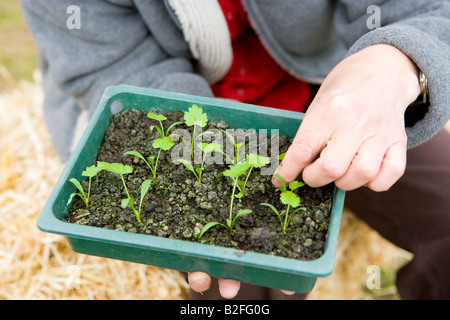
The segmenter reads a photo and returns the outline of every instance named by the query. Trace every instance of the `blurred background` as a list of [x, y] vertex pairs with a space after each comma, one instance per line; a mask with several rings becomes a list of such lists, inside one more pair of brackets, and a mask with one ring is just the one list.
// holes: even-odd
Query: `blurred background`
[[[183, 277], [175, 271], [73, 253], [62, 236], [42, 233], [36, 228], [36, 220], [64, 166], [54, 151], [43, 119], [42, 96], [35, 46], [25, 23], [18, 0], [0, 0], [0, 9], [0, 299], [187, 299], [188, 286]], [[411, 254], [392, 245], [347, 210], [344, 210], [336, 260], [335, 272], [327, 278], [318, 280], [315, 289], [309, 294], [308, 299], [399, 299], [395, 285], [395, 272], [412, 258]], [[369, 289], [367, 285], [373, 270], [374, 265], [381, 271], [381, 288]]]
[[18, 0], [2, 0], [0, 3], [0, 64], [1, 68], [0, 87], [0, 93], [11, 88], [11, 84], [18, 80], [23, 79], [28, 81], [32, 80], [33, 71], [37, 68], [36, 57], [36, 51], [21, 12], [20, 4]]

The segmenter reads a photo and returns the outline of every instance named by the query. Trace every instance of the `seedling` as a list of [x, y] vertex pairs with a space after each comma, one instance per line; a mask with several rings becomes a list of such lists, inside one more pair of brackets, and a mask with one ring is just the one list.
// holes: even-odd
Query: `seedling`
[[[262, 203], [260, 204], [270, 208], [276, 213], [280, 220], [281, 225], [283, 234], [287, 229], [291, 219], [294, 214], [300, 210], [307, 210], [303, 207], [298, 208], [300, 204], [300, 198], [293, 191], [296, 189], [305, 185], [303, 182], [295, 181], [290, 182], [288, 186], [290, 190], [287, 190], [286, 184], [283, 178], [279, 175], [275, 174], [282, 186], [281, 188], [277, 188], [276, 190], [281, 192], [280, 196], [280, 200], [283, 204], [287, 206], [286, 212], [284, 218], [284, 222], [281, 215], [277, 209], [273, 205], [266, 203]], [[289, 214], [290, 208], [297, 208], [297, 209]]]
[[[253, 168], [260, 168], [265, 166], [270, 163], [270, 157], [260, 156], [256, 154], [247, 154], [245, 162], [241, 163], [237, 163], [232, 167], [238, 167], [244, 170], [242, 174], [248, 171], [246, 177], [244, 181], [240, 180], [236, 181], [240, 191], [235, 197], [241, 199], [245, 194], [245, 188]], [[224, 174], [226, 172], [222, 172], [217, 175], [217, 178]]]
[[148, 157], [148, 162], [143, 155], [136, 151], [129, 151], [124, 153], [124, 155], [132, 155], [137, 157], [144, 161], [151, 171], [153, 175], [153, 179], [157, 179], [156, 178], [157, 167], [160, 155], [162, 150], [167, 150], [171, 149], [174, 145], [174, 144], [170, 137], [166, 136], [166, 137], [155, 139], [152, 145], [152, 147], [159, 150], [156, 157], [154, 156]]
[[[141, 207], [142, 207], [143, 200], [149, 189], [152, 182], [154, 182], [154, 180], [150, 179], [148, 179], [144, 181], [143, 182], [140, 189], [141, 190], [140, 195], [140, 200], [139, 207], [137, 212], [138, 214], [136, 218], [140, 222]], [[135, 211], [133, 211], [135, 214], [136, 215]]]
[[132, 167], [118, 163], [110, 163], [98, 161], [98, 166], [103, 170], [118, 174], [121, 178], [127, 198], [121, 200], [121, 206], [124, 210], [129, 204], [138, 222], [141, 222], [140, 218], [140, 214], [134, 207], [134, 198], [130, 196], [123, 175], [131, 173], [133, 171]]
[[198, 144], [199, 148], [203, 151], [203, 157], [201, 165], [201, 167], [197, 168], [194, 169], [192, 164], [188, 161], [184, 159], [178, 159], [177, 161], [183, 164], [187, 169], [191, 171], [200, 183], [202, 182], [202, 174], [204, 170], [204, 165], [207, 154], [213, 152], [218, 152], [223, 153], [222, 149], [220, 145], [221, 144], [213, 143], [200, 143]]
[[[190, 149], [191, 157], [195, 156], [194, 155], [194, 148], [196, 140], [202, 135], [211, 132], [207, 131], [202, 133], [196, 137], [195, 135], [196, 131], [196, 127], [199, 126], [204, 129], [208, 121], [207, 114], [203, 112], [203, 109], [194, 104], [184, 113], [184, 119], [185, 123], [188, 127], [193, 126], [193, 132], [192, 136]], [[184, 140], [185, 144], [187, 142]]]
[[86, 206], [87, 207], [89, 207], [89, 201], [91, 189], [91, 179], [99, 173], [102, 169], [94, 165], [89, 167], [88, 167], [82, 172], [82, 176], [85, 176], [89, 178], [88, 189], [87, 196], [80, 182], [75, 178], [71, 178], [69, 181], [73, 183], [79, 191], [78, 193], [72, 193], [69, 198], [67, 204], [71, 203], [74, 196], [78, 196], [82, 199]]
[[233, 209], [234, 197], [240, 197], [235, 195], [236, 189], [238, 185], [238, 181], [240, 176], [246, 172], [251, 166], [247, 163], [238, 163], [229, 167], [231, 168], [222, 172], [222, 174], [229, 177], [234, 181], [233, 186], [230, 205], [229, 216], [226, 220], [226, 225], [219, 222], [211, 222], [206, 224], [203, 228], [198, 237], [199, 238], [208, 230], [213, 226], [220, 225], [226, 228], [231, 232], [233, 231], [234, 224], [237, 218], [243, 215], [248, 214], [253, 211], [248, 209], [243, 209], [238, 212], [233, 219]]
[[240, 154], [239, 156], [240, 150], [243, 145], [242, 143], [237, 143], [234, 137], [230, 133], [225, 130], [220, 130], [225, 133], [225, 134], [228, 138], [233, 144], [234, 150], [234, 157], [232, 158], [227, 154], [224, 155], [231, 161], [233, 165], [237, 163], [240, 158]]
[[164, 128], [162, 122], [163, 121], [167, 120], [167, 119], [164, 115], [152, 113], [153, 112], [149, 112], [147, 115], [148, 118], [159, 121], [160, 125], [160, 127], [156, 126], [150, 126], [150, 131], [151, 131], [155, 128], [156, 128], [160, 135], [160, 139], [161, 138], [169, 137], [169, 133], [173, 127], [177, 125], [183, 123], [181, 122], [175, 122], [171, 125], [168, 128], [166, 132], [164, 132]]
[[245, 181], [240, 181], [240, 191], [243, 197], [245, 194], [245, 188], [250, 175], [253, 168], [260, 168], [265, 166], [270, 163], [270, 158], [268, 157], [262, 156], [255, 154], [248, 154], [246, 158], [246, 164], [247, 162], [250, 167], [249, 167], [247, 175]]

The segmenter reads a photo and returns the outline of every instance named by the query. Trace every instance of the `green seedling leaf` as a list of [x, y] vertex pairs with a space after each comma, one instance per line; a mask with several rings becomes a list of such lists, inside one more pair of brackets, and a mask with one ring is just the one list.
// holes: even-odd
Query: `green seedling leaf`
[[166, 132], [166, 136], [169, 136], [169, 133], [172, 129], [174, 127], [177, 125], [184, 123], [182, 122], [175, 122], [171, 125], [170, 125]]
[[[137, 218], [140, 223], [140, 214], [143, 201], [143, 200], [149, 189], [152, 182], [154, 182], [154, 180], [150, 179], [148, 179], [144, 181], [141, 186], [140, 200], [139, 207], [136, 218]], [[136, 216], [136, 211], [135, 214]]]
[[248, 209], [243, 209], [241, 210], [235, 215], [234, 220], [235, 222], [237, 218], [243, 215], [244, 215], [248, 214], [252, 212], [252, 210]]
[[79, 196], [83, 201], [86, 205], [86, 202], [83, 195], [80, 193], [72, 193], [69, 198], [68, 203], [67, 201], [67, 205], [70, 204], [75, 196]]
[[215, 134], [211, 131], [206, 131], [201, 133], [195, 138], [197, 139], [204, 135]]
[[263, 167], [269, 164], [270, 164], [271, 161], [269, 157], [262, 156], [255, 154], [248, 154], [247, 157], [246, 162], [250, 164], [250, 165], [254, 167], [259, 168]]
[[220, 144], [216, 143], [199, 143], [198, 146], [204, 153], [218, 152], [222, 152], [222, 148]]
[[260, 203], [260, 205], [266, 206], [270, 208], [279, 216], [280, 216], [279, 211], [272, 205], [268, 203]]
[[110, 163], [99, 161], [97, 166], [103, 170], [109, 171], [120, 175], [127, 174], [131, 173], [133, 170], [133, 168], [127, 165], [124, 165], [120, 163]]
[[163, 138], [159, 138], [154, 141], [152, 147], [156, 149], [168, 150], [172, 148], [175, 144], [174, 143], [171, 139], [170, 137], [165, 137]]
[[178, 159], [176, 160], [186, 166], [187, 169], [195, 173], [194, 169], [191, 163], [188, 161], [184, 159]]
[[139, 158], [145, 162], [146, 162], [145, 157], [143, 155], [136, 151], [127, 151], [129, 152], [125, 152], [124, 155], [130, 155], [135, 156]]
[[295, 181], [290, 182], [289, 184], [289, 188], [292, 190], [294, 190], [305, 185], [305, 183], [297, 181], [293, 180]]
[[203, 127], [205, 127], [207, 123], [208, 119], [206, 113], [203, 113], [203, 109], [194, 104], [184, 113], [184, 119], [187, 126], [191, 126], [196, 125]]
[[230, 133], [225, 130], [220, 130], [226, 134], [226, 135], [230, 140], [233, 144], [234, 145], [236, 145], [235, 141], [234, 136], [230, 134]]
[[82, 172], [82, 176], [85, 176], [91, 178], [97, 175], [97, 174], [103, 169], [95, 165], [93, 165], [91, 166], [86, 168], [85, 171]]
[[168, 119], [163, 115], [161, 114], [156, 114], [151, 112], [150, 111], [147, 115], [148, 118], [153, 119], [159, 121], [163, 121]]
[[85, 194], [82, 185], [81, 187], [81, 183], [77, 180], [78, 179], [72, 178], [68, 180], [72, 183], [73, 183], [83, 196], [85, 196]]
[[224, 172], [219, 172], [216, 176], [215, 178], [217, 179], [224, 175]]
[[277, 156], [278, 160], [283, 160], [286, 154], [286, 152], [283, 153], [279, 155], [278, 154], [278, 158]]
[[289, 205], [294, 208], [298, 207], [300, 204], [300, 199], [294, 192], [290, 191], [283, 191], [280, 196], [280, 200], [283, 204], [288, 205]]
[[136, 218], [138, 222], [141, 222], [140, 218], [140, 214], [136, 209], [135, 211], [134, 204], [134, 199], [133, 197], [129, 197], [121, 200], [121, 207], [124, 209], [129, 205]]
[[286, 184], [284, 180], [280, 175], [275, 173], [274, 176], [277, 177], [277, 178], [280, 182], [282, 186], [281, 188], [275, 190], [287, 191], [286, 190]]
[[260, 203], [260, 205], [266, 206], [272, 209], [276, 214], [279, 218], [281, 223], [283, 223], [281, 215], [277, 209], [272, 205], [268, 203]]
[[297, 212], [301, 210], [304, 211], [308, 210], [307, 209], [306, 207], [299, 207], [301, 208], [297, 208], [296, 210], [292, 212], [291, 216]]
[[127, 207], [130, 201], [130, 198], [124, 198], [126, 199], [122, 199], [121, 202], [121, 208], [124, 209]]
[[164, 135], [164, 134], [161, 128], [157, 126], [152, 125], [151, 127], [150, 125], [150, 131], [153, 131], [154, 128], [156, 128], [162, 138]]
[[247, 163], [238, 163], [229, 167], [231, 168], [224, 171], [223, 170], [223, 175], [226, 176], [233, 178], [237, 178], [247, 171], [247, 170], [252, 166]]
[[198, 236], [198, 238], [201, 238], [206, 231], [207, 231], [214, 226], [219, 225], [224, 226], [226, 229], [227, 227], [222, 224], [218, 222], [210, 222], [206, 224], [203, 228]]
[[290, 221], [293, 215], [297, 212], [301, 210], [306, 211], [306, 208], [304, 207], [300, 207], [302, 208], [299, 208], [292, 212], [286, 222], [286, 226], [285, 230], [290, 223]]
[[151, 179], [147, 179], [142, 183], [141, 187], [140, 202], [142, 203], [143, 200], [149, 189], [152, 182], [154, 182], [155, 181]]

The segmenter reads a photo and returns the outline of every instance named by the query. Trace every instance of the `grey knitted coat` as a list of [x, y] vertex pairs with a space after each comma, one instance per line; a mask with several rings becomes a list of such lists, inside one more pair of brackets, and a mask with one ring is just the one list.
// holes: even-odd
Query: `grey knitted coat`
[[[39, 52], [43, 77], [45, 116], [55, 146], [63, 160], [67, 159], [77, 138], [77, 133], [95, 109], [106, 87], [120, 83], [212, 97], [210, 85], [226, 73], [232, 61], [231, 47], [224, 17], [216, 0], [21, 0], [23, 11]], [[383, 43], [395, 46], [411, 58], [428, 78], [430, 105], [420, 120], [406, 128], [409, 148], [422, 144], [441, 130], [450, 117], [450, 1], [414, 0], [342, 0], [338, 1], [324, 0], [243, 0], [251, 22], [265, 47], [277, 62], [294, 76], [312, 83], [319, 83], [340, 60], [368, 46]]]

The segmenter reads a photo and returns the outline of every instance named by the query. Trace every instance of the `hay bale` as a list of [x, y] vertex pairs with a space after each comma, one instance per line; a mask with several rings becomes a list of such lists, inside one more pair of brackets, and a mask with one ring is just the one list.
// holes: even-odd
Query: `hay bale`
[[183, 299], [187, 297], [187, 284], [179, 272], [137, 264], [77, 254], [71, 250], [63, 237], [41, 232], [37, 229], [36, 220], [61, 172], [63, 167], [53, 148], [43, 120], [42, 101], [43, 97], [39, 84], [21, 83], [8, 93], [0, 95], [0, 237], [0, 299]]

